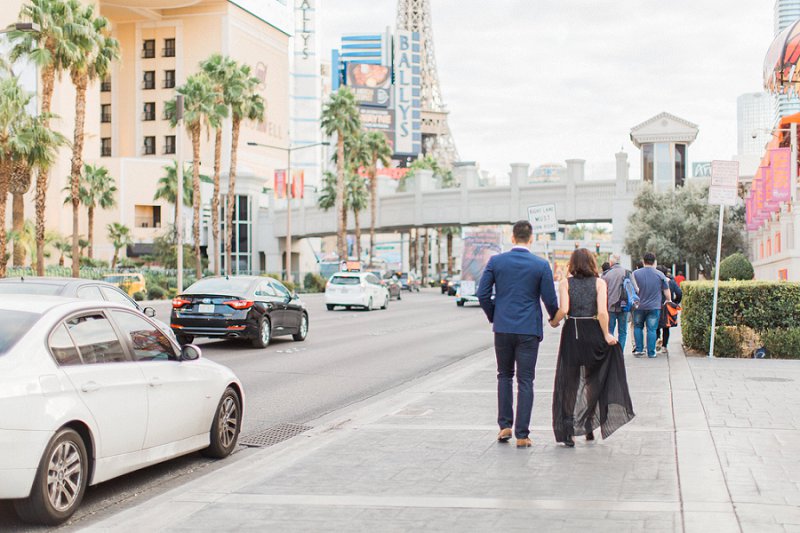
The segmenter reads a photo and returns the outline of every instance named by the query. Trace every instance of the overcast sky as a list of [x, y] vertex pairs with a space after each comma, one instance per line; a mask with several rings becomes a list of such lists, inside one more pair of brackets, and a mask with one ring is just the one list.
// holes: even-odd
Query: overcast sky
[[[774, 0], [723, 2], [716, 0], [466, 0], [431, 0], [435, 48], [442, 93], [450, 113], [450, 124], [462, 160], [474, 160], [495, 175], [507, 175], [511, 162], [528, 162], [533, 166], [575, 158], [586, 158], [588, 178], [613, 178], [614, 154], [622, 147], [630, 155], [632, 175], [638, 176], [639, 156], [629, 137], [630, 128], [665, 110], [699, 125], [699, 137], [689, 149], [689, 161], [728, 159], [736, 152], [736, 96], [761, 89], [762, 60], [772, 38]], [[338, 44], [341, 33], [380, 31], [395, 24], [397, 0], [328, 0], [323, 2], [322, 43], [326, 54]]]

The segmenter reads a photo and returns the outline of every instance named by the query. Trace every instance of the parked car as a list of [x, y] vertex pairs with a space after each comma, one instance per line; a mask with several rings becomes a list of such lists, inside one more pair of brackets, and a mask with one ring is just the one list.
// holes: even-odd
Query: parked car
[[[116, 286], [106, 282], [96, 280], [71, 278], [29, 277], [16, 277], [12, 278], [0, 278], [0, 294], [10, 294], [51, 295], [97, 301], [104, 301], [118, 303], [136, 309], [151, 318], [155, 317], [155, 310], [151, 307], [143, 307], [122, 290]], [[169, 326], [163, 322], [155, 320], [158, 326], [170, 336], [174, 336]]]
[[400, 272], [402, 273], [397, 273], [397, 275], [403, 290], [407, 290], [410, 292], [420, 292], [420, 281], [418, 277], [412, 272]]
[[136, 292], [146, 292], [146, 283], [144, 277], [141, 273], [133, 272], [126, 272], [122, 273], [117, 273], [108, 275], [103, 278], [103, 281], [116, 286], [123, 290], [132, 297]]
[[398, 278], [392, 275], [386, 274], [384, 278], [380, 280], [382, 285], [386, 287], [389, 292], [390, 298], [394, 298], [398, 300], [398, 301], [402, 299], [401, 292], [402, 294], [402, 287]]
[[8, 295], [0, 298], [0, 426], [0, 499], [10, 499], [22, 520], [53, 526], [66, 521], [80, 505], [86, 487], [174, 457], [200, 450], [209, 457], [224, 458], [235, 449], [242, 422], [244, 396], [241, 383], [229, 368], [201, 358], [201, 350], [194, 345], [178, 346], [147, 317], [128, 306], [107, 302], [87, 301], [48, 296]]
[[348, 309], [359, 307], [369, 311], [375, 308], [386, 309], [389, 303], [390, 295], [387, 287], [383, 286], [375, 275], [367, 272], [346, 272], [342, 271], [333, 275], [326, 285], [325, 296], [325, 302], [328, 310], [332, 311], [337, 306], [342, 306]]
[[270, 277], [248, 276], [203, 277], [174, 298], [172, 304], [171, 325], [180, 344], [190, 343], [197, 337], [236, 339], [249, 339], [253, 347], [265, 348], [275, 336], [291, 335], [295, 341], [305, 341], [309, 328], [309, 318], [307, 309], [296, 293], [291, 292], [279, 281]]

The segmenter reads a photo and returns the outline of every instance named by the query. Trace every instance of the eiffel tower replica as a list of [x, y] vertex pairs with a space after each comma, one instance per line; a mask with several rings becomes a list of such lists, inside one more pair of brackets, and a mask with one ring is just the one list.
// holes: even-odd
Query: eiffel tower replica
[[453, 163], [460, 160], [449, 126], [447, 118], [448, 113], [444, 104], [441, 92], [435, 58], [431, 13], [429, 0], [398, 0], [397, 19], [396, 25], [399, 30], [406, 30], [419, 33], [421, 46], [421, 126], [423, 153], [433, 155], [444, 168], [451, 168]]

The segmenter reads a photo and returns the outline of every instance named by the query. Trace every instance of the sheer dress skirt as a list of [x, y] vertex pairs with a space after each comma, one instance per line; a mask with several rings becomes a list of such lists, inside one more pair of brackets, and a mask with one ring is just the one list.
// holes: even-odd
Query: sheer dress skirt
[[562, 329], [555, 378], [552, 412], [554, 433], [557, 442], [565, 442], [570, 436], [583, 435], [600, 427], [602, 438], [607, 438], [615, 431], [635, 417], [628, 388], [622, 350], [618, 344], [610, 345], [605, 341], [600, 325], [594, 317], [569, 317]]

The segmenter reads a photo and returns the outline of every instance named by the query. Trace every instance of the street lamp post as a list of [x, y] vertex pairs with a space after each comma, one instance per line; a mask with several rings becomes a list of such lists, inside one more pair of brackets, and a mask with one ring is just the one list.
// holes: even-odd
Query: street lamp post
[[292, 208], [291, 203], [294, 182], [292, 172], [291, 155], [293, 151], [319, 146], [329, 146], [330, 142], [323, 142], [308, 144], [297, 146], [283, 147], [252, 142], [247, 142], [247, 146], [255, 146], [286, 151], [287, 155], [287, 173], [285, 189], [287, 201], [286, 251], [285, 262], [286, 280], [291, 283], [293, 281], [291, 268], [292, 246], [291, 213]]
[[182, 218], [184, 175], [182, 156], [182, 137], [181, 126], [184, 113], [184, 95], [178, 94], [176, 97], [175, 115], [176, 121], [176, 179], [177, 183], [176, 190], [176, 201], [175, 205], [176, 213], [175, 221], [176, 241], [177, 281], [176, 279], [178, 293], [181, 293], [183, 289], [183, 241]]

